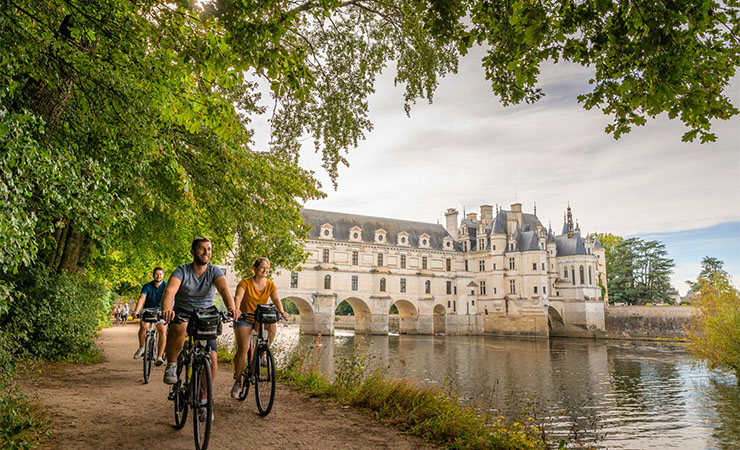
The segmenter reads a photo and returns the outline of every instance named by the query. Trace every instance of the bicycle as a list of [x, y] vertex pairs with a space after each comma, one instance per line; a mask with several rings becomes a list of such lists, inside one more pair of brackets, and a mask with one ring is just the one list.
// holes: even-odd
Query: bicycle
[[261, 417], [269, 414], [273, 406], [276, 387], [275, 361], [269, 347], [268, 330], [262, 325], [276, 323], [282, 318], [274, 305], [267, 305], [259, 304], [254, 314], [243, 313], [241, 317], [253, 318], [258, 325], [256, 343], [252, 342], [254, 338], [250, 335], [250, 344], [247, 354], [247, 362], [241, 377], [241, 387], [238, 399], [243, 402], [248, 396], [250, 385], [254, 384], [255, 397], [258, 410]]
[[225, 314], [214, 307], [210, 308], [196, 308], [188, 323], [187, 330], [187, 339], [177, 359], [177, 382], [172, 386], [168, 399], [174, 401], [175, 429], [182, 429], [186, 422], [188, 414], [188, 407], [193, 410], [193, 426], [195, 446], [196, 450], [205, 450], [208, 446], [213, 415], [213, 393], [211, 363], [211, 352], [207, 342], [218, 337], [221, 333], [221, 323], [230, 320]]
[[148, 308], [142, 310], [139, 316], [143, 322], [148, 322], [150, 326], [146, 333], [145, 342], [145, 352], [142, 359], [143, 361], [143, 368], [144, 384], [147, 384], [150, 378], [152, 371], [152, 366], [156, 358], [157, 340], [156, 324], [161, 320], [161, 311], [154, 308]]

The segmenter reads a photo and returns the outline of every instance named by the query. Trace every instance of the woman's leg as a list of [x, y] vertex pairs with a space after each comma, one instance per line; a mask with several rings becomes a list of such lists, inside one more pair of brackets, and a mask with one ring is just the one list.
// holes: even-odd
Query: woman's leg
[[252, 325], [246, 323], [240, 320], [238, 327], [235, 324], [234, 331], [236, 342], [236, 352], [234, 360], [234, 366], [236, 382], [240, 382], [242, 373], [245, 367], [246, 363], [247, 352], [250, 345], [250, 340], [252, 332]]

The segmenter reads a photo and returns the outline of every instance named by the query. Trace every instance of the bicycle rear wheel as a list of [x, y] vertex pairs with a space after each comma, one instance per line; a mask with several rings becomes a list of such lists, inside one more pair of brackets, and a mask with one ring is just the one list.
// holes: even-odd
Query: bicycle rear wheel
[[148, 383], [151, 375], [154, 358], [155, 346], [155, 338], [151, 333], [147, 332], [145, 344], [145, 352], [143, 356], [143, 370], [144, 384]]
[[175, 425], [175, 429], [182, 429], [185, 425], [188, 413], [188, 390], [185, 386], [183, 378], [184, 365], [182, 359], [183, 358], [178, 358], [177, 371], [177, 381], [172, 388], [172, 398], [174, 403]]
[[265, 416], [269, 414], [273, 406], [276, 386], [275, 363], [271, 352], [267, 344], [259, 347], [255, 355], [256, 361], [257, 372], [254, 378], [256, 403], [261, 416]]
[[[210, 437], [213, 409], [211, 366], [209, 359], [203, 359], [194, 371], [191, 385], [194, 402], [193, 412], [194, 436], [196, 450], [203, 450], [207, 449]], [[201, 400], [201, 394], [205, 394], [203, 400]]]

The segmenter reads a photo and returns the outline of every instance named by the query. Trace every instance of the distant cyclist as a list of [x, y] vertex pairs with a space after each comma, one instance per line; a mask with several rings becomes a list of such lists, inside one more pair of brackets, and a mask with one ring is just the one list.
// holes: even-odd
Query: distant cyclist
[[127, 321], [130, 313], [129, 307], [127, 303], [124, 303], [124, 304], [121, 310], [121, 317], [122, 323], [123, 325], [127, 325]]
[[[289, 317], [288, 313], [284, 311], [275, 284], [267, 278], [270, 268], [269, 258], [259, 257], [252, 266], [254, 275], [241, 280], [236, 289], [235, 298], [239, 316], [243, 313], [248, 314], [254, 314], [258, 304], [267, 304], [271, 301], [276, 307], [281, 315], [285, 318]], [[237, 344], [237, 352], [234, 359], [235, 381], [231, 391], [232, 397], [238, 398], [241, 387], [241, 376], [245, 366], [252, 331], [255, 325], [253, 317], [243, 316], [234, 324], [234, 332]], [[273, 340], [277, 331], [277, 324], [264, 325], [268, 331], [268, 337], [270, 344]]]
[[[163, 281], [164, 275], [164, 269], [160, 267], [156, 267], [153, 271], [153, 280], [143, 285], [139, 299], [134, 309], [134, 316], [138, 315], [142, 309], [161, 309], [162, 298], [168, 282]], [[166, 324], [162, 321], [156, 324], [156, 326], [159, 335], [155, 365], [159, 366], [163, 364], [163, 357], [166, 340]], [[138, 359], [144, 354], [145, 350], [144, 346], [146, 335], [150, 325], [146, 322], [141, 320], [138, 336], [139, 347], [133, 355], [134, 359]]]
[[[220, 268], [209, 263], [211, 257], [212, 247], [210, 239], [203, 237], [198, 237], [193, 240], [191, 247], [193, 262], [181, 265], [171, 273], [162, 302], [162, 315], [164, 320], [169, 323], [166, 350], [168, 362], [163, 379], [165, 384], [173, 384], [177, 382], [177, 358], [187, 336], [187, 323], [192, 316], [196, 307], [205, 308], [213, 306], [214, 293], [217, 289], [226, 305], [230, 314], [234, 315], [234, 301], [228, 289], [225, 275]], [[213, 380], [215, 380], [217, 369], [216, 339], [208, 342], [211, 350]]]

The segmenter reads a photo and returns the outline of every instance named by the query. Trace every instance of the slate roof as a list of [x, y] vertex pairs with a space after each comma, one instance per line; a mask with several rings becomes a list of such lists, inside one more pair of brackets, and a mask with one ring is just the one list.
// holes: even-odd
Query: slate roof
[[[333, 212], [308, 209], [302, 209], [301, 214], [305, 222], [312, 226], [309, 235], [309, 239], [319, 239], [322, 224], [330, 223], [333, 228], [334, 241], [349, 242], [349, 230], [356, 226], [362, 227], [362, 242], [367, 243], [374, 243], [375, 230], [382, 229], [386, 231], [386, 240], [390, 246], [397, 246], [397, 234], [404, 231], [408, 233], [409, 247], [414, 248], [419, 248], [419, 236], [425, 233], [430, 236], [430, 249], [437, 250], [443, 250], [443, 239], [449, 235], [445, 228], [438, 224], [402, 220]], [[455, 251], [461, 250], [459, 244], [453, 242]]]
[[594, 240], [593, 249], [597, 250], [604, 249], [604, 248], [600, 242], [599, 243], [598, 237], [594, 237]]
[[579, 233], [574, 233], [572, 237], [568, 238], [567, 234], [560, 235], [554, 237], [555, 243], [556, 241], [557, 256], [586, 255], [587, 253], [584, 240]]

